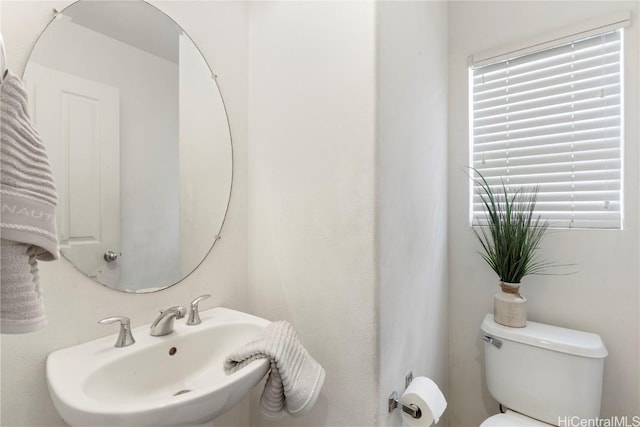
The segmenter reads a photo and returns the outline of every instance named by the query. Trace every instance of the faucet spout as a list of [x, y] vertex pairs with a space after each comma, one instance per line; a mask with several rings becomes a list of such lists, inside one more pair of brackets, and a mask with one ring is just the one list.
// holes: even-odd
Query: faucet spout
[[174, 306], [162, 311], [152, 324], [150, 328], [150, 334], [153, 336], [162, 336], [167, 335], [173, 332], [175, 319], [180, 319], [186, 316], [186, 308], [182, 306]]

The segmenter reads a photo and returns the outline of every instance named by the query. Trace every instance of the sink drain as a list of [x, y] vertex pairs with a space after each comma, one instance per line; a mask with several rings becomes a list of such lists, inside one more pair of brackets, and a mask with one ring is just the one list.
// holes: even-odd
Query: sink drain
[[191, 392], [193, 390], [187, 389], [183, 389], [173, 394], [173, 397], [181, 395], [187, 393]]

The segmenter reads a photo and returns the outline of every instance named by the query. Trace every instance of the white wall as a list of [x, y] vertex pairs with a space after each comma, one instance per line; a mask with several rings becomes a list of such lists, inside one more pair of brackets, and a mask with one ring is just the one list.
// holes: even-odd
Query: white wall
[[[134, 326], [151, 322], [157, 315], [158, 309], [177, 304], [185, 304], [200, 294], [211, 293], [213, 298], [202, 303], [204, 308], [220, 305], [247, 311], [247, 228], [246, 158], [247, 140], [247, 56], [238, 52], [247, 52], [247, 4], [233, 2], [161, 1], [157, 5], [172, 16], [194, 39], [218, 76], [218, 81], [228, 109], [234, 141], [234, 187], [230, 209], [224, 229], [224, 236], [198, 270], [183, 282], [165, 291], [149, 294], [135, 295], [116, 292], [96, 284], [82, 275], [65, 260], [39, 264], [41, 269], [40, 281], [45, 293], [45, 307], [49, 325], [43, 330], [27, 335], [1, 335], [1, 405], [0, 424], [4, 426], [53, 426], [64, 425], [53, 407], [46, 390], [44, 364], [47, 354], [54, 350], [117, 332], [117, 326], [101, 326], [96, 323], [99, 319], [113, 315], [130, 316]], [[8, 65], [17, 75], [22, 75], [29, 52], [39, 34], [51, 18], [51, 8], [64, 8], [70, 1], [51, 1], [31, 2], [2, 0], [1, 5], [1, 28], [7, 52]], [[218, 421], [227, 425], [247, 426], [249, 422], [248, 399]]]
[[[377, 5], [377, 187], [377, 235], [379, 287], [378, 292], [379, 368], [378, 425], [401, 425], [400, 410], [388, 415], [388, 397], [392, 391], [403, 391], [406, 371], [413, 370], [414, 375], [429, 375], [447, 395], [448, 342], [447, 311], [447, 67], [447, 2], [382, 2]], [[447, 425], [444, 418], [438, 425]]]
[[377, 407], [376, 288], [374, 218], [375, 163], [375, 5], [370, 2], [255, 2], [250, 4], [250, 54], [249, 245], [249, 296], [251, 312], [271, 320], [284, 319], [292, 323], [307, 349], [326, 370], [325, 384], [317, 404], [309, 414], [301, 418], [286, 417], [275, 422], [266, 422], [256, 411], [252, 411], [252, 426], [286, 426], [374, 426]]
[[484, 315], [492, 310], [492, 295], [498, 291], [497, 278], [476, 252], [478, 246], [468, 224], [468, 183], [464, 168], [468, 160], [468, 127], [467, 56], [492, 47], [498, 47], [618, 10], [633, 10], [632, 26], [625, 30], [626, 121], [625, 168], [625, 229], [621, 231], [585, 231], [575, 230], [549, 233], [540, 252], [542, 257], [561, 263], [575, 263], [579, 273], [568, 276], [537, 276], [524, 278], [522, 292], [528, 298], [529, 319], [597, 333], [601, 335], [610, 352], [605, 363], [604, 385], [601, 416], [640, 415], [639, 341], [640, 337], [639, 260], [640, 254], [638, 194], [639, 135], [638, 131], [639, 11], [638, 2], [593, 1], [565, 2], [450, 2], [449, 15], [449, 275], [450, 378], [451, 426], [476, 426], [489, 415], [499, 412], [497, 404], [487, 392], [483, 374], [479, 325]]

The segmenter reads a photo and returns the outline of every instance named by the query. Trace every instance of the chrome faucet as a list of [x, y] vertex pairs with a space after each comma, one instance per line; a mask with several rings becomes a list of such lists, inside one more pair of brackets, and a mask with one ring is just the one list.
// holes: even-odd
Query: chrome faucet
[[114, 347], [120, 348], [129, 346], [135, 343], [135, 339], [133, 337], [131, 332], [130, 321], [129, 317], [120, 316], [116, 316], [103, 319], [98, 322], [100, 324], [109, 324], [117, 322], [121, 323], [120, 324], [120, 330]]
[[206, 294], [198, 297], [191, 302], [190, 306], [189, 315], [186, 324], [190, 326], [196, 325], [202, 323], [199, 315], [199, 311], [198, 304], [201, 300], [209, 298], [212, 295]]
[[160, 312], [160, 314], [151, 325], [150, 330], [150, 334], [153, 336], [163, 336], [172, 333], [174, 328], [174, 320], [183, 318], [186, 314], [186, 308], [182, 306], [174, 306]]

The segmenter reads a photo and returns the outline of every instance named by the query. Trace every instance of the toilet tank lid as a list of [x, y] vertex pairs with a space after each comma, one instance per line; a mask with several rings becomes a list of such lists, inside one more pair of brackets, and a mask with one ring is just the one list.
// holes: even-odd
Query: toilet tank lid
[[564, 328], [546, 324], [528, 321], [526, 326], [522, 328], [514, 328], [501, 325], [495, 322], [493, 318], [493, 314], [487, 314], [482, 322], [481, 329], [486, 333], [494, 337], [526, 344], [559, 352], [593, 358], [605, 358], [608, 354], [607, 350], [600, 336], [596, 334]]

